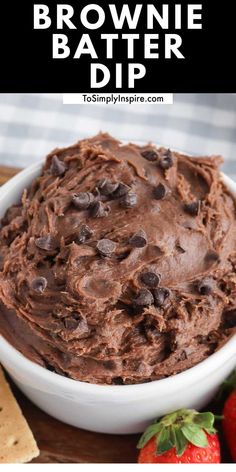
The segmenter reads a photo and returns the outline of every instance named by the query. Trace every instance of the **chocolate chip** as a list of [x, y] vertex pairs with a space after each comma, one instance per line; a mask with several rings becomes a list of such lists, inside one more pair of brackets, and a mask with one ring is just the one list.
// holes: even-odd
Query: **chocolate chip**
[[65, 328], [72, 331], [76, 329], [78, 326], [79, 322], [80, 321], [72, 318], [66, 318], [64, 321]]
[[143, 157], [147, 160], [152, 162], [157, 160], [158, 156], [158, 155], [155, 151], [150, 149], [151, 150], [148, 150], [141, 152], [142, 157]]
[[102, 179], [98, 184], [98, 188], [101, 194], [107, 196], [111, 195], [112, 194], [118, 189], [119, 185], [120, 184], [116, 182], [114, 183], [109, 180], [105, 178], [106, 179]]
[[82, 225], [76, 238], [76, 243], [81, 244], [83, 244], [92, 236], [93, 232], [87, 225]]
[[125, 195], [131, 190], [129, 186], [121, 182], [120, 182], [117, 189], [116, 190], [113, 194], [113, 195], [115, 198], [119, 198]]
[[58, 246], [58, 244], [56, 238], [49, 234], [44, 236], [43, 236], [36, 239], [35, 241], [35, 245], [40, 249], [47, 251], [51, 251], [55, 250]]
[[95, 189], [93, 191], [94, 200], [99, 200], [101, 198], [101, 194], [98, 188], [96, 186]]
[[216, 262], [220, 260], [219, 254], [214, 251], [208, 251], [205, 257], [205, 260], [208, 262]]
[[103, 364], [104, 367], [109, 370], [114, 370], [116, 366], [115, 362], [111, 360], [106, 360], [108, 361], [104, 361]]
[[144, 329], [146, 338], [153, 343], [155, 343], [162, 335], [160, 331], [158, 330], [156, 326], [152, 325], [144, 325]]
[[186, 212], [192, 216], [197, 216], [200, 208], [200, 200], [199, 200], [192, 202], [188, 204], [185, 204], [184, 208]]
[[114, 251], [116, 247], [116, 244], [112, 241], [108, 239], [100, 239], [102, 240], [98, 241], [97, 246], [96, 246], [99, 253], [104, 256], [109, 257]]
[[216, 330], [212, 330], [208, 335], [208, 341], [210, 344], [219, 342], [222, 338], [222, 333]]
[[197, 335], [199, 336], [195, 336], [197, 337], [195, 338], [198, 343], [201, 344], [207, 344], [207, 336], [203, 335]]
[[212, 293], [213, 289], [213, 284], [212, 279], [207, 277], [208, 278], [204, 278], [202, 281], [198, 282], [198, 287], [197, 285], [198, 291], [201, 295], [210, 295]]
[[79, 313], [75, 312], [76, 313], [72, 313], [70, 317], [66, 318], [63, 320], [65, 328], [69, 330], [70, 331], [78, 331], [78, 338], [80, 338], [89, 333], [89, 330], [86, 319], [83, 318]]
[[160, 282], [161, 275], [160, 277], [160, 275], [153, 272], [146, 272], [141, 274], [140, 279], [144, 284], [151, 288], [153, 288], [157, 287]]
[[0, 269], [2, 272], [4, 265], [4, 258], [1, 254], [0, 256]]
[[128, 192], [120, 201], [120, 205], [125, 208], [132, 208], [136, 206], [137, 204], [138, 199], [136, 194], [132, 192]]
[[154, 288], [153, 293], [155, 306], [159, 307], [163, 306], [163, 305], [168, 297], [170, 296], [170, 290], [167, 288], [160, 287], [155, 289]]
[[223, 313], [224, 326], [226, 328], [232, 328], [236, 327], [236, 310], [234, 309], [229, 311]]
[[39, 293], [43, 293], [47, 286], [47, 279], [44, 277], [43, 277], [39, 276], [41, 277], [37, 277], [32, 281], [31, 286], [31, 287], [35, 292]]
[[124, 383], [122, 377], [115, 377], [112, 379], [112, 383], [115, 385], [123, 385]]
[[172, 167], [174, 164], [173, 158], [170, 149], [169, 149], [161, 156], [159, 161], [158, 164], [161, 169], [166, 170]]
[[186, 250], [183, 248], [182, 247], [180, 244], [176, 244], [175, 249], [176, 247], [176, 251], [180, 254], [182, 254], [186, 253]]
[[95, 218], [98, 218], [107, 217], [111, 210], [109, 205], [105, 205], [100, 201], [98, 201], [94, 203], [91, 208], [91, 216]]
[[146, 233], [142, 230], [139, 230], [138, 232], [133, 235], [130, 239], [130, 244], [134, 247], [141, 248], [146, 246], [147, 244], [147, 237]]
[[56, 368], [55, 370], [54, 366], [51, 365], [48, 361], [44, 360], [44, 367], [48, 370], [52, 372], [56, 373]]
[[141, 289], [138, 295], [134, 300], [134, 304], [137, 306], [148, 306], [153, 304], [154, 303], [154, 299], [152, 293], [147, 289]]
[[187, 359], [187, 355], [185, 351], [183, 350], [180, 355], [179, 358], [180, 361], [183, 361]]
[[102, 189], [102, 188], [106, 183], [108, 180], [107, 178], [102, 178], [104, 179], [99, 179], [101, 180], [97, 181], [96, 188], [101, 189]]
[[79, 210], [84, 210], [88, 209], [91, 204], [92, 204], [94, 200], [94, 196], [89, 192], [81, 192], [77, 194], [75, 194], [73, 195], [72, 200], [73, 205]]
[[160, 183], [157, 185], [158, 186], [154, 188], [153, 193], [154, 198], [158, 200], [161, 200], [165, 198], [168, 192], [168, 191], [165, 185], [161, 183]]
[[50, 173], [55, 176], [60, 176], [64, 175], [65, 171], [67, 170], [67, 166], [66, 165], [63, 161], [59, 160], [57, 156], [55, 155], [52, 157], [50, 169]]

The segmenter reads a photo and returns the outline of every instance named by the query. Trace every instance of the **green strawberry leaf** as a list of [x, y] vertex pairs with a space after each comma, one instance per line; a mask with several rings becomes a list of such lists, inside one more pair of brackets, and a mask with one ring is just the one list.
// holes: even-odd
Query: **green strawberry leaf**
[[187, 409], [180, 409], [156, 420], [153, 424], [148, 427], [140, 439], [137, 446], [139, 449], [145, 446], [151, 438], [156, 437], [157, 451], [157, 455], [160, 455], [174, 447], [176, 451], [177, 456], [181, 456], [187, 448], [188, 442], [198, 447], [207, 447], [208, 443], [206, 433], [211, 434], [215, 433], [214, 424], [215, 416], [210, 412], [199, 413], [195, 410]]
[[215, 417], [211, 412], [203, 412], [205, 413], [200, 413], [195, 416], [193, 420], [194, 424], [196, 424], [200, 427], [206, 430], [206, 431], [210, 430], [215, 432], [213, 425], [214, 425]]
[[193, 421], [194, 421], [194, 424], [196, 424], [203, 429], [209, 434], [213, 434], [216, 433], [216, 429], [214, 427], [215, 416], [210, 412], [203, 412], [205, 413], [200, 413], [196, 415]]
[[205, 433], [198, 425], [192, 424], [189, 424], [182, 426], [181, 430], [187, 440], [194, 445], [198, 447], [207, 447], [208, 445], [208, 441]]
[[182, 456], [182, 455], [186, 449], [187, 445], [188, 445], [188, 441], [182, 432], [178, 427], [172, 427], [174, 438], [174, 443], [176, 448], [176, 452], [178, 457]]
[[204, 428], [204, 431], [210, 435], [214, 434], [218, 431], [214, 428]]
[[143, 448], [148, 442], [149, 440], [161, 431], [162, 427], [163, 427], [161, 423], [153, 423], [147, 428], [139, 440], [137, 447], [139, 449]]
[[175, 445], [176, 438], [175, 433], [175, 427], [176, 426], [172, 425], [169, 427], [170, 433], [170, 440], [173, 445]]
[[157, 455], [161, 455], [171, 449], [174, 445], [171, 440], [170, 429], [168, 426], [167, 428], [163, 428], [156, 440], [157, 446]]

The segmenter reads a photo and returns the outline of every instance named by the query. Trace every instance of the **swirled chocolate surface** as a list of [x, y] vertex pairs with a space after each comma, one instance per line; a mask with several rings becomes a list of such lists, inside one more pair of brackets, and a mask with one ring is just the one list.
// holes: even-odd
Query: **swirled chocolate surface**
[[221, 346], [236, 329], [236, 215], [234, 198], [221, 181], [218, 168], [222, 158], [216, 157], [193, 158], [148, 144], [141, 147], [133, 144], [123, 145], [105, 133], [64, 149], [57, 149], [48, 155], [41, 174], [23, 194], [21, 202], [9, 208], [2, 220], [0, 232], [0, 304], [0, 332], [19, 350], [30, 359], [52, 370], [77, 380], [106, 384], [124, 384], [145, 382], [175, 374], [197, 364]]

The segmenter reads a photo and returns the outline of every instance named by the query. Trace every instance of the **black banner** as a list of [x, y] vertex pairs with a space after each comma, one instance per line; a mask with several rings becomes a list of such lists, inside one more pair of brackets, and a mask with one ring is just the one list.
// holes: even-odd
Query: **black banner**
[[115, 1], [107, 2], [100, 1], [93, 4], [83, 1], [67, 0], [69, 1], [53, 0], [9, 2], [11, 0], [1, 3], [0, 18], [0, 51], [1, 59], [0, 92], [45, 92], [49, 93], [82, 92], [196, 92], [236, 92], [236, 83], [233, 64], [235, 38], [233, 2], [218, 2], [211, 0], [205, 0], [193, 2], [178, 0], [174, 1], [132, 2]]

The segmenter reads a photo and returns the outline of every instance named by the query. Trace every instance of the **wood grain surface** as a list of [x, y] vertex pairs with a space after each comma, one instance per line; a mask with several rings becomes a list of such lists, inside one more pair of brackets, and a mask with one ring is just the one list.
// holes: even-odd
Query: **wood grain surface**
[[[137, 461], [137, 451], [136, 447], [138, 435], [108, 435], [95, 433], [78, 429], [65, 424], [49, 416], [34, 405], [10, 382], [14, 392], [34, 434], [40, 450], [40, 456], [32, 462], [37, 463], [132, 463]], [[0, 166], [0, 186], [21, 169], [4, 167]], [[222, 449], [222, 460], [224, 463], [231, 462], [230, 456], [224, 442], [219, 424]], [[222, 402], [215, 401], [207, 408], [219, 414], [222, 409]]]
[[4, 184], [6, 182], [12, 177], [20, 171], [20, 169], [19, 168], [11, 167], [0, 166], [0, 186]]

